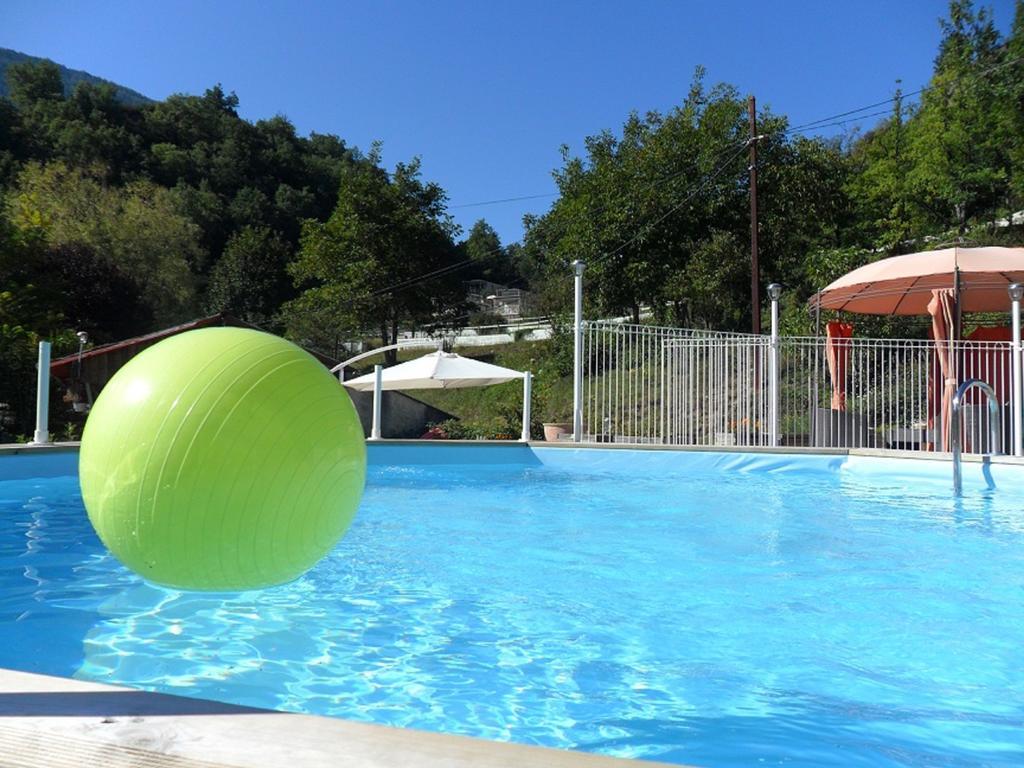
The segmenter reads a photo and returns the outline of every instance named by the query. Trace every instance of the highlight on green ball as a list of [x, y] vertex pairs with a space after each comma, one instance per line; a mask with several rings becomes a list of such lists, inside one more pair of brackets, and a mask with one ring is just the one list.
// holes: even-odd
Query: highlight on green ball
[[263, 588], [296, 579], [334, 547], [352, 522], [364, 488], [366, 460], [362, 429], [351, 400], [323, 365], [296, 345], [270, 334], [242, 328], [207, 328], [179, 334], [148, 348], [124, 365], [102, 390], [85, 425], [80, 452], [80, 485], [88, 516], [103, 543], [126, 566], [154, 583], [181, 589], [232, 590]]

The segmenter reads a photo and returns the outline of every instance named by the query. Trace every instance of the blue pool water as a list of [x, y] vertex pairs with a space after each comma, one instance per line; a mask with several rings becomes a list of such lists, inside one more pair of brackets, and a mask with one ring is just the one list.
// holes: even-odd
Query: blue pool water
[[952, 500], [946, 475], [868, 459], [758, 457], [613, 451], [374, 448], [364, 504], [351, 531], [331, 555], [304, 578], [280, 588], [237, 594], [180, 593], [147, 585], [107, 555], [87, 524], [74, 476], [0, 482], [0, 666], [78, 677], [224, 701], [489, 738], [702, 765], [989, 766], [1024, 764], [1024, 485], [969, 483], [963, 500]]

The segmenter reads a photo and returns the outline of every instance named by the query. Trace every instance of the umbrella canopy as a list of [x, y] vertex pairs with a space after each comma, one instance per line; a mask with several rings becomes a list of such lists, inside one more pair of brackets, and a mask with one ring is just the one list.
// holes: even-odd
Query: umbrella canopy
[[888, 315], [927, 315], [933, 290], [954, 288], [954, 282], [959, 271], [960, 309], [964, 312], [1002, 311], [1009, 308], [1007, 285], [1016, 282], [1024, 282], [1024, 248], [991, 247], [965, 248], [954, 247], [886, 258], [855, 269], [832, 283], [811, 299], [811, 306], [863, 314]]
[[[438, 352], [387, 368], [382, 371], [382, 390], [440, 389], [487, 386], [524, 378], [525, 373], [438, 350]], [[345, 382], [345, 386], [360, 391], [374, 391], [375, 374], [371, 373]]]

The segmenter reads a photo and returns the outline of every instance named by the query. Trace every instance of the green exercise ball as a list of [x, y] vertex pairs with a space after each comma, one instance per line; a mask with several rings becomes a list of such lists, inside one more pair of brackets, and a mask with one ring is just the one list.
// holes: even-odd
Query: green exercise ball
[[363, 492], [366, 462], [362, 428], [348, 395], [321, 363], [299, 347], [274, 335], [241, 328], [209, 328], [177, 334], [141, 352], [116, 373], [99, 395], [85, 425], [80, 452], [80, 485], [87, 513], [102, 542], [125, 565], [151, 582], [180, 589], [233, 590], [260, 588], [294, 580], [333, 548], [351, 523]]

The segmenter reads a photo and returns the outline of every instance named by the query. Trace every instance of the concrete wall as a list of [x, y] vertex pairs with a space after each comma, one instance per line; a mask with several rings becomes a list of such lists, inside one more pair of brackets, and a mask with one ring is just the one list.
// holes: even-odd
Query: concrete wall
[[[419, 438], [428, 429], [428, 424], [441, 422], [453, 417], [449, 414], [401, 392], [385, 390], [382, 394], [382, 413], [381, 436], [385, 438]], [[345, 388], [352, 400], [361, 421], [365, 435], [369, 437], [372, 421], [373, 393], [355, 391]]]

